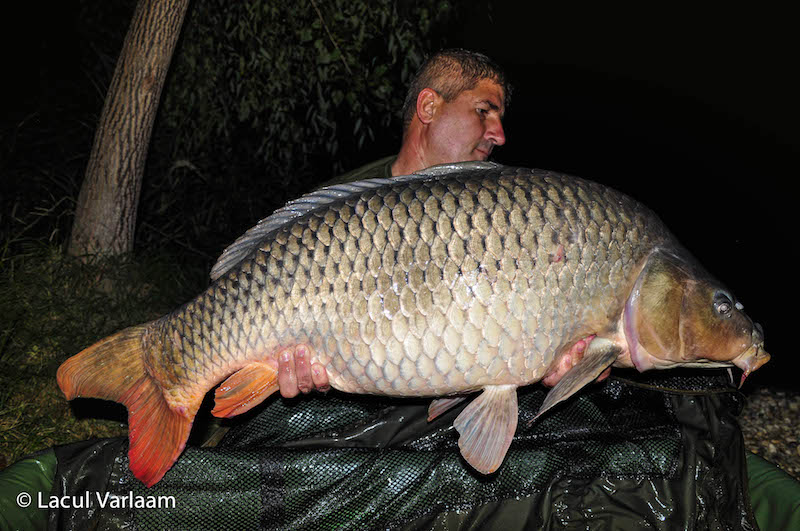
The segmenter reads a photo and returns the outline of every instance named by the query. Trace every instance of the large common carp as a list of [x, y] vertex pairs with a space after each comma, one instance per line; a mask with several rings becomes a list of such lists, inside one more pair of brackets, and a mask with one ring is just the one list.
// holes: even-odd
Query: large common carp
[[437, 415], [461, 399], [457, 395], [483, 390], [455, 419], [462, 456], [478, 471], [489, 474], [501, 465], [517, 426], [517, 388], [541, 380], [577, 342], [590, 338], [583, 357], [550, 392], [539, 414], [578, 391], [611, 365], [643, 370], [681, 366], [739, 366], [746, 376], [767, 361], [761, 329], [742, 312], [742, 305], [685, 251], [652, 212], [634, 200], [605, 186], [557, 173], [480, 163], [463, 163], [432, 168], [415, 175], [332, 186], [293, 201], [251, 229], [225, 251], [212, 270], [212, 285], [194, 300], [160, 319], [124, 330], [99, 342], [66, 361], [58, 370], [58, 383], [68, 399], [87, 396], [119, 401], [129, 408], [130, 468], [148, 486], [158, 482], [183, 450], [194, 418], [206, 393], [218, 384], [214, 415], [227, 417], [247, 411], [278, 389], [275, 355], [284, 347], [306, 342], [314, 348], [314, 361], [325, 364], [333, 387], [349, 393], [443, 397], [433, 403], [430, 415]]

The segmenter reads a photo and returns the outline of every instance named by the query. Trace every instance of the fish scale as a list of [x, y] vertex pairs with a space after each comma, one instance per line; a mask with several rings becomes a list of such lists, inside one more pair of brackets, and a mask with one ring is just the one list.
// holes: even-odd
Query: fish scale
[[[656, 243], [650, 237], [625, 246], [626, 228], [637, 227], [635, 234], [663, 234], [644, 227], [658, 223], [648, 211], [626, 197], [580, 180], [566, 180], [554, 174], [497, 176], [485, 171], [480, 177], [421, 181], [368, 191], [300, 219], [279, 231], [199, 298], [168, 317], [168, 329], [182, 339], [171, 357], [165, 356], [156, 375], [171, 373], [169, 367], [185, 365], [184, 352], [200, 363], [206, 381], [217, 381], [232, 371], [231, 367], [303, 340], [313, 345], [318, 361], [326, 366], [333, 386], [347, 392], [439, 395], [479, 388], [492, 382], [520, 385], [540, 378], [560, 350], [574, 338], [574, 314], [581, 314], [587, 299], [604, 300], [607, 307], [619, 307], [623, 301], [614, 295], [645, 253]], [[422, 348], [419, 339], [441, 336], [445, 339], [436, 354]], [[513, 293], [516, 306], [528, 309], [524, 318], [504, 303]], [[206, 306], [223, 318], [197, 321]], [[200, 334], [185, 335], [186, 323]], [[552, 261], [560, 245], [564, 256]], [[591, 197], [591, 202], [574, 204], [582, 197]], [[521, 252], [534, 260], [520, 260]], [[585, 256], [593, 258], [587, 269]]]
[[[58, 382], [67, 397], [92, 396], [120, 401], [129, 408], [131, 470], [149, 486], [158, 481], [182, 452], [193, 419], [206, 393], [216, 385], [214, 415], [230, 417], [247, 411], [278, 389], [276, 355], [284, 348], [306, 343], [314, 349], [310, 361], [323, 364], [333, 387], [346, 392], [406, 396], [449, 396], [484, 390], [455, 420], [460, 450], [469, 464], [484, 474], [497, 470], [510, 444], [517, 422], [516, 388], [555, 374], [559, 382], [548, 395], [539, 415], [579, 390], [612, 364], [641, 370], [686, 365], [743, 367], [744, 377], [770, 359], [763, 349], [763, 335], [720, 286], [682, 248], [650, 210], [625, 195], [593, 182], [552, 172], [479, 163], [466, 163], [432, 168], [416, 175], [336, 185], [290, 202], [244, 234], [226, 250], [212, 269], [212, 285], [197, 298], [158, 320], [126, 329], [82, 351], [59, 367]], [[435, 400], [430, 413], [435, 417], [460, 399]]]

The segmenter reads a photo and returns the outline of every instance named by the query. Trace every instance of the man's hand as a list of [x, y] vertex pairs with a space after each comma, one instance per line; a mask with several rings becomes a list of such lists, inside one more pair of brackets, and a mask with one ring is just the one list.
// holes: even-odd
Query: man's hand
[[[570, 369], [571, 369], [583, 358], [586, 348], [595, 336], [591, 335], [575, 343], [570, 350], [561, 356], [556, 367], [546, 374], [542, 380], [542, 384], [548, 387], [552, 387], [556, 385]], [[610, 366], [600, 374], [596, 380], [598, 382], [602, 381], [610, 375], [611, 369]]]
[[313, 389], [323, 392], [329, 391], [330, 387], [327, 372], [324, 366], [318, 363], [311, 364], [312, 350], [308, 344], [299, 344], [280, 351], [278, 355], [278, 381], [281, 395], [286, 398], [293, 398], [300, 393], [307, 394]]

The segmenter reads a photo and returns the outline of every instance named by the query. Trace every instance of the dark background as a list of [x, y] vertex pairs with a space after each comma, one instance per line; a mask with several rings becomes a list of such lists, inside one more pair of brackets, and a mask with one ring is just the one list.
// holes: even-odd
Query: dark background
[[[495, 151], [494, 161], [573, 173], [618, 188], [653, 208], [697, 258], [736, 293], [750, 315], [765, 327], [766, 347], [774, 359], [752, 378], [782, 386], [800, 388], [796, 381], [797, 357], [790, 343], [797, 316], [796, 274], [795, 161], [800, 149], [797, 68], [797, 42], [789, 14], [760, 8], [756, 11], [703, 11], [667, 4], [659, 11], [587, 10], [570, 5], [561, 12], [552, 8], [520, 8], [517, 2], [495, 2], [491, 8], [477, 2], [451, 43], [485, 52], [506, 68], [516, 88], [506, 121], [507, 145]], [[5, 63], [3, 117], [25, 116], [29, 106], [42, 105], [43, 83], [71, 75], [80, 25], [71, 14], [68, 2], [27, 3], [22, 14], [7, 17], [3, 54]], [[395, 138], [386, 137], [367, 150], [365, 159], [396, 150]], [[87, 95], [99, 88], [86, 86]]]

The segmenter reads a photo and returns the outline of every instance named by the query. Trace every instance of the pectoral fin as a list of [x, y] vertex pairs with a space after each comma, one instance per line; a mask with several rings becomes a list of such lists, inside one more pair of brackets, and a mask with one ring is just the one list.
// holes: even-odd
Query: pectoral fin
[[514, 385], [485, 386], [482, 393], [465, 408], [455, 420], [453, 424], [460, 435], [458, 442], [461, 454], [470, 465], [483, 474], [488, 474], [497, 470], [502, 463], [515, 433], [518, 420], [517, 391]]
[[259, 362], [255, 362], [247, 365], [227, 378], [215, 391], [215, 406], [211, 413], [215, 416], [226, 418], [232, 417], [245, 412], [259, 404], [278, 389], [277, 370], [267, 364]]
[[611, 340], [600, 338], [593, 338], [582, 359], [571, 369], [562, 378], [548, 394], [534, 420], [559, 403], [567, 399], [586, 385], [593, 381], [616, 360], [622, 349]]

